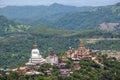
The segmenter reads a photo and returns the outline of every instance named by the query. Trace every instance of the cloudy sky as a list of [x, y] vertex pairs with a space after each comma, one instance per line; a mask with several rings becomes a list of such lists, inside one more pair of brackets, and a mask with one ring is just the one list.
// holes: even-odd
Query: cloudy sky
[[98, 6], [109, 5], [114, 4], [118, 2], [120, 2], [120, 0], [0, 0], [1, 5], [0, 3], [0, 5], [4, 6], [13, 5], [19, 5], [17, 6], [26, 5], [49, 5], [54, 3], [58, 3], [67, 5], [80, 6]]

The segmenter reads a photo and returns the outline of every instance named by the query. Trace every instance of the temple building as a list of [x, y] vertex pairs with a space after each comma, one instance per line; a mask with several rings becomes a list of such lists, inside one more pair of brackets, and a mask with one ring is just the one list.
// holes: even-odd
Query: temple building
[[66, 53], [66, 54], [68, 58], [72, 58], [74, 60], [79, 60], [87, 58], [90, 58], [91, 57], [90, 54], [89, 50], [88, 50], [84, 47], [83, 42], [84, 41], [80, 40], [80, 45], [78, 49], [76, 50], [75, 50], [72, 48], [69, 49]]
[[36, 40], [33, 46], [34, 47], [31, 52], [31, 58], [30, 58], [28, 63], [26, 63], [26, 66], [33, 66], [40, 65], [46, 62], [47, 61], [43, 58], [42, 57], [40, 53], [38, 47], [37, 49], [37, 45]]
[[58, 64], [58, 56], [54, 53], [50, 53], [46, 59], [46, 62], [52, 64], [50, 65], [57, 64]]

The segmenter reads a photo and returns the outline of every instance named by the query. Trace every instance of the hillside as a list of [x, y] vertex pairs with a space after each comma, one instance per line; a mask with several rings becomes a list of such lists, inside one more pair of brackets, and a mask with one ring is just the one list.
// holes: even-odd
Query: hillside
[[41, 23], [44, 24], [42, 23], [46, 24], [50, 24], [67, 13], [70, 13], [80, 11], [84, 11], [92, 9], [94, 7], [77, 7], [64, 5], [55, 3], [49, 6], [11, 6], [5, 7], [1, 9], [0, 10], [0, 14], [1, 14], [8, 17], [8, 18], [13, 19], [19, 22], [26, 24], [39, 24]]
[[56, 21], [53, 25], [56, 27], [66, 29], [78, 30], [83, 29], [98, 29], [98, 27], [100, 24], [105, 22], [106, 23], [120, 23], [120, 3], [117, 3], [119, 4], [109, 6], [99, 7], [90, 11], [80, 12], [71, 13], [67, 14]]
[[[15, 69], [10, 69], [10, 71], [8, 71], [8, 68], [4, 68], [4, 69], [0, 71], [0, 73], [2, 76], [1, 78], [0, 76], [0, 80], [87, 80], [85, 79], [90, 80], [119, 80], [120, 78], [119, 74], [120, 72], [120, 62], [114, 58], [112, 57], [108, 58], [108, 56], [106, 54], [102, 55], [103, 54], [98, 54], [94, 53], [95, 57], [95, 59], [94, 60], [90, 59], [85, 59], [85, 60], [83, 59], [79, 61], [78, 60], [76, 64], [75, 61], [72, 60], [65, 57], [66, 59], [66, 61], [62, 61], [64, 60], [60, 58], [64, 55], [62, 54], [63, 55], [58, 55], [60, 60], [61, 60], [64, 65], [60, 66], [60, 69], [58, 66], [49, 64], [47, 63], [43, 63], [45, 64], [40, 65], [40, 67], [35, 67], [37, 66], [32, 67], [28, 67], [24, 69], [23, 68], [25, 67], [19, 67], [18, 70], [15, 71], [16, 67]], [[35, 71], [42, 73], [43, 74], [35, 74]], [[29, 70], [29, 74], [24, 74], [28, 72]], [[9, 73], [9, 77], [8, 74], [5, 73]], [[75, 66], [77, 65], [78, 67]], [[62, 70], [63, 72], [60, 71]]]
[[64, 53], [70, 46], [76, 48], [79, 46], [79, 39], [83, 39], [85, 42], [85, 46], [90, 49], [101, 50], [118, 50], [119, 52], [120, 42], [119, 40], [105, 40], [97, 41], [97, 42], [93, 44], [89, 43], [86, 43], [86, 39], [89, 38], [120, 38], [119, 32], [109, 32], [97, 30], [81, 30], [77, 31], [71, 30], [62, 30], [48, 26], [42, 24], [34, 26], [28, 26], [19, 24], [3, 16], [0, 16], [0, 45], [1, 43], [0, 50], [0, 65], [1, 67], [5, 67], [14, 68], [19, 66], [24, 65], [25, 62], [28, 61], [32, 47], [33, 47], [33, 43], [36, 38], [38, 45], [42, 55], [45, 56], [49, 53], [49, 49], [52, 48], [53, 48], [56, 53]]
[[95, 7], [80, 7], [68, 6], [55, 3], [49, 6], [11, 6], [5, 7], [0, 9], [0, 14], [4, 15], [9, 18], [21, 23], [33, 25], [42, 24], [57, 28], [64, 29], [75, 30], [92, 29], [99, 29], [100, 24], [105, 23], [107, 24], [112, 23], [120, 23], [120, 3], [118, 3], [114, 5], [105, 6]]
[[24, 32], [30, 28], [30, 26], [26, 26], [18, 23], [16, 23], [13, 21], [8, 19], [4, 16], [0, 16], [0, 34], [12, 33], [19, 32]]

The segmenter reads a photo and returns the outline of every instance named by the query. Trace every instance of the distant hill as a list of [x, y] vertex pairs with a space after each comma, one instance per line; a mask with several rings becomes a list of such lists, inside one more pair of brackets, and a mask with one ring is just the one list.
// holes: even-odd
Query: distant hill
[[71, 13], [79, 11], [84, 11], [92, 9], [94, 7], [80, 7], [68, 6], [60, 4], [55, 3], [49, 6], [11, 6], [5, 7], [0, 10], [0, 14], [1, 14], [11, 19], [13, 19], [19, 22], [27, 24], [40, 24], [38, 23], [50, 24], [67, 13]]
[[100, 30], [99, 29], [100, 24], [105, 23], [109, 24], [110, 23], [120, 23], [120, 3], [118, 3], [114, 5], [105, 6], [95, 7], [80, 7], [68, 6], [55, 3], [49, 6], [11, 6], [5, 7], [1, 9], [0, 10], [0, 14], [4, 15], [8, 18], [12, 19], [18, 22], [25, 24], [35, 25], [42, 24], [50, 26], [57, 28], [71, 30], [81, 30], [96, 29]]
[[23, 32], [30, 28], [30, 26], [26, 26], [18, 23], [16, 23], [13, 21], [8, 19], [4, 16], [1, 15], [0, 18], [0, 34], [10, 33], [17, 32]]
[[78, 30], [83, 29], [98, 29], [99, 24], [104, 23], [104, 22], [107, 23], [119, 23], [120, 21], [120, 3], [117, 3], [119, 4], [109, 6], [101, 7], [95, 8], [97, 9], [93, 9], [90, 11], [79, 12], [71, 13], [67, 14], [56, 21], [53, 25], [56, 27], [66, 29]]

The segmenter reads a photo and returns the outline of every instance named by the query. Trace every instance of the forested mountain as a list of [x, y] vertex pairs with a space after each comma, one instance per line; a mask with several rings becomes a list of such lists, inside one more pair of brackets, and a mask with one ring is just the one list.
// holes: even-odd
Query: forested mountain
[[14, 20], [18, 21], [22, 23], [29, 24], [37, 24], [42, 23], [49, 24], [56, 20], [57, 19], [61, 17], [67, 13], [70, 13], [80, 11], [84, 11], [92, 9], [94, 7], [80, 7], [68, 6], [60, 4], [55, 3], [49, 6], [11, 6], [5, 7], [0, 10], [0, 14], [4, 15], [5, 16], [6, 16], [11, 19], [16, 19]]
[[10, 33], [17, 32], [23, 32], [29, 29], [30, 27], [31, 26], [27, 26], [17, 23], [16, 23], [13, 21], [8, 19], [4, 16], [1, 15], [0, 18], [0, 34]]
[[59, 28], [59, 27], [65, 29], [72, 29], [76, 30], [85, 29], [98, 29], [99, 24], [104, 23], [104, 22], [107, 23], [120, 23], [120, 3], [118, 3], [118, 4], [110, 6], [100, 7], [96, 9], [90, 10], [92, 11], [79, 12], [71, 13], [67, 14], [59, 19], [57, 19], [59, 20], [55, 22], [54, 25], [55, 26]]
[[120, 21], [120, 3], [118, 3], [114, 5], [105, 6], [95, 7], [80, 7], [68, 6], [55, 3], [49, 6], [11, 6], [5, 7], [0, 9], [0, 14], [2, 14], [6, 16], [11, 19], [13, 19], [19, 22], [26, 24], [36, 25], [37, 24], [43, 24], [54, 27], [64, 29], [74, 30], [89, 29], [98, 29], [99, 25], [103, 23], [119, 23]]

